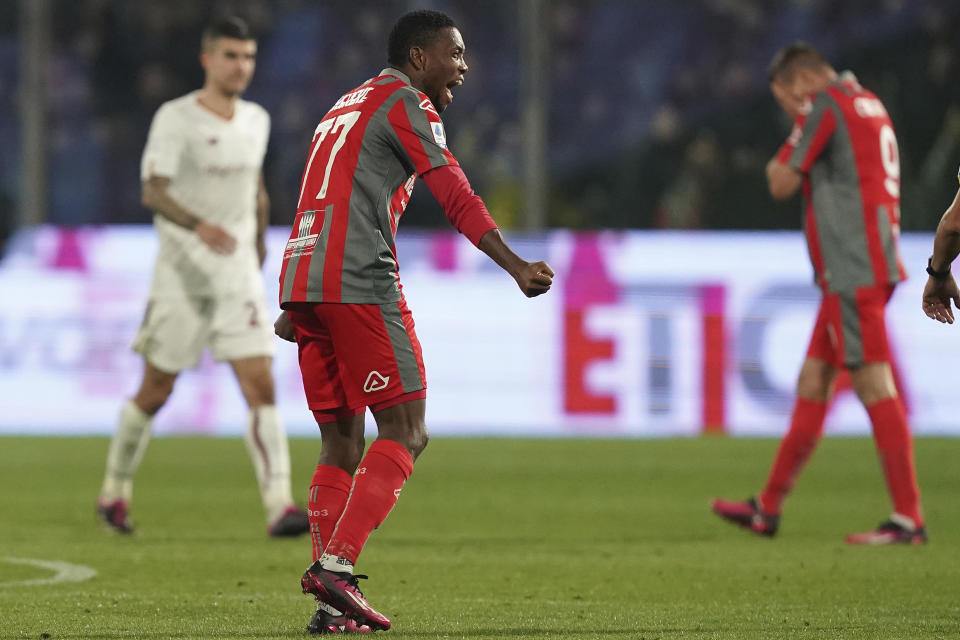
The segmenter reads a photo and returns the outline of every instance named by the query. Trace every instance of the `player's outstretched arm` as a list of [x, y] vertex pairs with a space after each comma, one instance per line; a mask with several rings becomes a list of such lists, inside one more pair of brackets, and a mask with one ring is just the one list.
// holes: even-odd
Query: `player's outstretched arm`
[[475, 194], [461, 168], [456, 165], [448, 165], [433, 169], [423, 174], [423, 178], [453, 226], [513, 277], [526, 297], [538, 296], [549, 290], [554, 273], [545, 262], [528, 263], [515, 254], [506, 244], [480, 197]]
[[960, 252], [960, 190], [954, 200], [943, 216], [936, 231], [933, 254], [930, 258], [928, 269], [929, 276], [923, 292], [922, 309], [927, 316], [940, 322], [953, 324], [954, 318], [951, 301], [960, 309], [960, 291], [950, 269], [951, 264]]
[[477, 247], [485, 253], [502, 268], [514, 278], [522, 292], [528, 297], [534, 297], [548, 292], [552, 284], [554, 273], [547, 263], [542, 261], [528, 262], [516, 255], [507, 245], [503, 239], [499, 229], [494, 229], [484, 233]]
[[169, 178], [154, 176], [142, 182], [142, 204], [173, 223], [197, 234], [203, 242], [215, 252], [221, 254], [232, 254], [236, 247], [236, 241], [234, 237], [221, 227], [207, 223], [180, 205], [168, 192]]

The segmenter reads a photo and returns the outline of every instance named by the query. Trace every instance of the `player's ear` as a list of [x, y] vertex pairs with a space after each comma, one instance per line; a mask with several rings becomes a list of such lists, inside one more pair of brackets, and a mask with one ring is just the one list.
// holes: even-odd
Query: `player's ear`
[[415, 46], [410, 48], [408, 56], [408, 59], [412, 67], [418, 71], [422, 71], [425, 66], [425, 54], [424, 49], [420, 46]]

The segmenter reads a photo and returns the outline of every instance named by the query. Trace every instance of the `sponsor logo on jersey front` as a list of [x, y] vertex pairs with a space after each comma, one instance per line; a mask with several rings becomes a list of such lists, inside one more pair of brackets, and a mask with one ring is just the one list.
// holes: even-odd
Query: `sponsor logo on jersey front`
[[309, 234], [314, 222], [316, 211], [306, 211], [301, 216], [298, 227], [298, 237], [305, 237]]
[[289, 259], [293, 257], [297, 257], [307, 255], [312, 255], [320, 234], [312, 234], [307, 236], [295, 238], [288, 240], [284, 252], [283, 259]]
[[319, 234], [310, 232], [315, 220], [316, 211], [307, 211], [302, 213], [298, 225], [298, 237], [289, 239], [286, 245], [283, 258], [286, 259], [312, 254], [319, 238]]
[[422, 110], [431, 112], [435, 114], [438, 114], [432, 102], [429, 98], [425, 98], [420, 102], [419, 107]]
[[376, 371], [371, 371], [368, 376], [364, 384], [363, 389], [365, 392], [370, 393], [382, 390], [388, 386], [390, 378], [389, 375], [385, 377]]

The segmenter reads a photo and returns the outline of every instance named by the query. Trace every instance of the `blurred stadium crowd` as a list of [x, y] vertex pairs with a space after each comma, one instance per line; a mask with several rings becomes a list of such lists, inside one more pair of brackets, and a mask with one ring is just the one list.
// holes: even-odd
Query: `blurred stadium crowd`
[[[850, 68], [885, 101], [899, 134], [904, 180], [903, 220], [905, 229], [932, 229], [955, 189], [952, 177], [960, 160], [960, 1], [947, 0], [703, 0], [680, 3], [651, 0], [562, 0], [547, 2], [549, 107], [550, 225], [577, 228], [797, 228], [801, 220], [795, 203], [775, 206], [766, 196], [762, 169], [790, 128], [768, 93], [764, 69], [775, 49], [799, 37], [820, 47], [839, 69]], [[452, 147], [502, 226], [520, 225], [522, 136], [519, 120], [521, 34], [515, 0], [360, 1], [356, 0], [53, 0], [48, 102], [49, 222], [66, 225], [147, 222], [150, 214], [139, 205], [139, 158], [152, 114], [161, 103], [200, 86], [203, 75], [197, 61], [200, 31], [211, 16], [233, 12], [246, 18], [261, 36], [258, 70], [247, 97], [266, 106], [274, 120], [265, 171], [273, 200], [273, 223], [286, 225], [292, 218], [303, 161], [316, 122], [338, 96], [385, 66], [385, 35], [396, 16], [421, 4], [446, 11], [462, 23], [471, 71], [446, 119]], [[9, 228], [16, 209], [19, 158], [17, 96], [18, 51], [17, 2], [0, 5], [0, 189], [0, 211]], [[443, 217], [422, 194], [411, 207], [407, 224], [442, 225]]]

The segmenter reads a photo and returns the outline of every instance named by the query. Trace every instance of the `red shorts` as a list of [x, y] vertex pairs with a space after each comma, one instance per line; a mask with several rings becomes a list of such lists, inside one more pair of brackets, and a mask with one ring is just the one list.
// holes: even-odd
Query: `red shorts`
[[890, 353], [885, 326], [885, 307], [894, 290], [893, 284], [876, 287], [862, 287], [853, 292], [826, 292], [823, 297], [807, 355], [824, 361], [837, 368], [856, 368], [866, 363], [889, 362]]
[[308, 405], [320, 423], [362, 414], [367, 406], [375, 412], [407, 401], [426, 398], [426, 386], [421, 347], [414, 330], [414, 321], [403, 298], [398, 303], [368, 304], [329, 303], [288, 305], [287, 311], [294, 329], [299, 349], [299, 362]]

